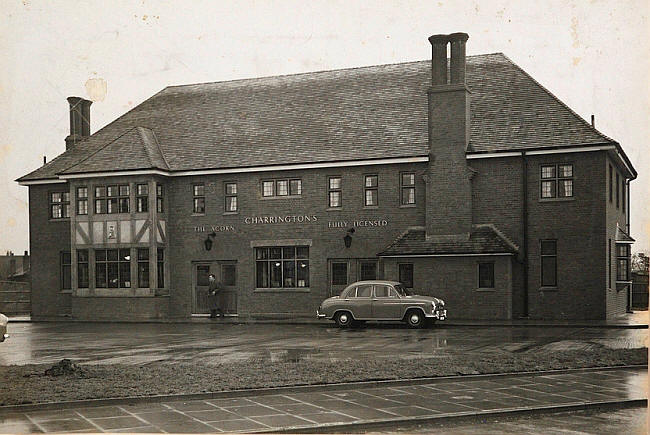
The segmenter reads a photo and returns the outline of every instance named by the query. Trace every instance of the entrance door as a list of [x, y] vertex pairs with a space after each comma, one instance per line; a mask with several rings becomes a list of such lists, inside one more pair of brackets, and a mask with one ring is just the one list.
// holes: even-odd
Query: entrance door
[[346, 259], [328, 259], [330, 297], [339, 295], [350, 283], [350, 262]]
[[193, 302], [193, 314], [209, 314], [210, 312], [208, 301], [209, 281], [209, 275], [214, 274], [216, 278], [222, 285], [223, 299], [224, 306], [222, 308], [226, 314], [237, 315], [237, 277], [236, 262], [232, 261], [219, 261], [215, 262], [195, 263], [193, 269], [194, 275], [193, 279], [194, 283]]

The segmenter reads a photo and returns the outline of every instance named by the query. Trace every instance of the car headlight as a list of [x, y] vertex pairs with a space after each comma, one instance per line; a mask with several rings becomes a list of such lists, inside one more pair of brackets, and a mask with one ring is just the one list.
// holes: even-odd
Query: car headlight
[[436, 302], [434, 301], [432, 301], [432, 308], [435, 312], [436, 306]]

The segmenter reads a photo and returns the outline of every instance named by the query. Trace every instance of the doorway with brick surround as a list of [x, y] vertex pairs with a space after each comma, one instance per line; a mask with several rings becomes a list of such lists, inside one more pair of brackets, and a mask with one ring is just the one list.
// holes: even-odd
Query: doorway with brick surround
[[224, 303], [223, 309], [225, 314], [231, 316], [237, 316], [237, 294], [238, 290], [237, 281], [237, 266], [236, 261], [225, 260], [223, 261], [199, 262], [193, 263], [193, 293], [192, 314], [198, 316], [209, 315], [210, 311], [208, 303], [209, 275], [214, 274], [218, 282], [222, 284], [223, 299]]

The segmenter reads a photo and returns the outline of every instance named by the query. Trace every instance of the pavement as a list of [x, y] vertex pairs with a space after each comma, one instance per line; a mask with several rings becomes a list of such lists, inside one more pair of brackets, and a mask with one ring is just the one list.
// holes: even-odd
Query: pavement
[[647, 406], [648, 368], [611, 368], [503, 375], [451, 377], [406, 382], [398, 381], [374, 382], [325, 386], [283, 388], [244, 392], [216, 393], [200, 400], [163, 399], [152, 402], [137, 400], [113, 400], [110, 405], [91, 406], [92, 402], [61, 405], [49, 410], [33, 406], [0, 410], [0, 433], [53, 432], [172, 432], [195, 433], [246, 432], [348, 432], [362, 427], [364, 431], [389, 424], [410, 424], [472, 417], [476, 418], [540, 412], [577, 410], [612, 405]]
[[214, 321], [206, 324], [144, 324], [77, 323], [9, 323], [10, 339], [3, 343], [0, 355], [0, 365], [53, 364], [64, 358], [87, 364], [143, 364], [153, 362], [187, 362], [207, 365], [228, 362], [245, 362], [252, 358], [271, 361], [287, 361], [296, 362], [300, 360], [343, 361], [350, 359], [415, 358], [433, 358], [458, 355], [513, 355], [524, 352], [553, 352], [567, 350], [588, 350], [600, 347], [613, 348], [631, 348], [648, 347], [648, 329], [606, 328], [547, 327], [433, 328], [417, 330], [410, 329], [400, 324], [395, 325], [377, 324], [358, 329], [339, 329], [327, 323], [317, 325], [255, 324], [231, 324]]
[[[507, 320], [482, 320], [449, 318], [443, 322], [437, 323], [436, 327], [461, 327], [465, 326], [474, 327], [551, 327], [587, 327], [610, 328], [633, 328], [648, 329], [649, 321], [649, 310], [640, 311], [630, 312], [615, 318], [604, 320], [543, 320], [526, 318]], [[218, 321], [229, 324], [323, 324], [331, 324], [331, 321], [321, 320], [311, 317], [283, 317], [259, 315], [255, 316], [243, 316], [229, 315], [225, 318]], [[214, 321], [205, 314], [187, 319], [164, 321], [151, 321], [151, 323], [208, 323]], [[14, 315], [9, 317], [11, 322], [22, 323], [32, 321], [30, 315]]]

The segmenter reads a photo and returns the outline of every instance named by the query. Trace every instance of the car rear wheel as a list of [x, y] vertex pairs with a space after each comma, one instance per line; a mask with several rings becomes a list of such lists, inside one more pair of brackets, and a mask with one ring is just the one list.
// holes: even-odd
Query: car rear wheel
[[336, 314], [334, 319], [336, 323], [339, 327], [344, 328], [349, 326], [352, 324], [353, 320], [352, 316], [349, 312], [345, 311], [341, 311]]
[[421, 311], [417, 310], [411, 310], [406, 313], [405, 319], [410, 328], [421, 328], [425, 326], [425, 317]]

